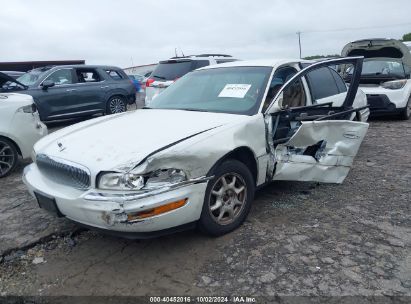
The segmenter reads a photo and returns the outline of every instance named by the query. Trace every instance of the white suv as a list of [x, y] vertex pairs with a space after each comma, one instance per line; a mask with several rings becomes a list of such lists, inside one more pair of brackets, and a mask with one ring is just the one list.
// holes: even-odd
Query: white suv
[[[347, 44], [342, 51], [342, 56], [361, 56], [365, 57], [360, 80], [360, 88], [367, 96], [368, 103], [370, 107], [371, 116], [380, 116], [396, 114], [402, 119], [409, 119], [411, 116], [411, 56], [409, 46], [395, 39], [366, 39], [352, 42]], [[351, 78], [351, 71], [347, 70], [347, 78]]]
[[160, 61], [146, 82], [146, 90], [145, 105], [148, 106], [153, 98], [154, 98], [179, 78], [191, 71], [205, 66], [235, 61], [238, 61], [231, 56], [222, 54], [202, 54], [200, 55], [193, 55], [181, 57], [173, 57], [168, 60]]

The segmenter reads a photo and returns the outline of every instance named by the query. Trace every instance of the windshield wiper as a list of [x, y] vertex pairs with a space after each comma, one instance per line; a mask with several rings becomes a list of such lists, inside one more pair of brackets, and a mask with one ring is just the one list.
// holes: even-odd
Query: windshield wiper
[[153, 108], [146, 106], [145, 106], [141, 109], [153, 109]]

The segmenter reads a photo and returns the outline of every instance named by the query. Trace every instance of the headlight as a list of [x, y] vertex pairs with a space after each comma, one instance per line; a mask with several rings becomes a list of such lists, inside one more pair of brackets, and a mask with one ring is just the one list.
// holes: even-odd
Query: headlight
[[33, 104], [25, 106], [22, 107], [18, 109], [18, 111], [26, 113], [35, 113], [37, 110], [37, 108], [35, 104], [33, 102]]
[[400, 89], [404, 87], [407, 82], [407, 79], [401, 79], [403, 80], [398, 80], [385, 82], [381, 84], [382, 87], [388, 89]]
[[102, 189], [111, 190], [130, 190], [151, 189], [164, 187], [181, 182], [185, 181], [187, 179], [186, 175], [183, 170], [175, 169], [164, 169], [160, 170], [157, 170], [151, 173], [144, 175], [138, 175], [131, 172], [129, 173], [105, 173], [100, 176], [98, 180], [98, 188]]

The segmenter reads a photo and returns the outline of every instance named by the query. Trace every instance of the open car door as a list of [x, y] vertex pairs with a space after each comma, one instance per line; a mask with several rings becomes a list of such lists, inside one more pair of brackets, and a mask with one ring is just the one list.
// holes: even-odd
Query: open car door
[[[342, 183], [347, 175], [360, 146], [366, 134], [368, 127], [367, 123], [351, 121], [352, 116], [366, 107], [356, 109], [352, 107], [358, 89], [363, 57], [353, 57], [329, 60], [313, 64], [302, 70], [287, 81], [276, 95], [265, 113], [265, 118], [267, 130], [267, 148], [270, 152], [270, 164], [268, 172], [268, 180], [277, 180], [314, 181], [329, 183]], [[353, 77], [343, 103], [336, 107], [333, 102], [313, 104], [308, 106], [292, 107], [286, 106], [294, 102], [287, 102], [286, 98], [293, 95], [292, 91], [295, 86], [302, 82], [309, 73], [325, 67], [343, 64], [352, 64], [354, 68]]]

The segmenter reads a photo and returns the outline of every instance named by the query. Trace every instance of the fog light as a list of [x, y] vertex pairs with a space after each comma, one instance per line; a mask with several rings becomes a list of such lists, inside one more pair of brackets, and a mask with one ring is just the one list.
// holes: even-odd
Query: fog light
[[131, 213], [127, 215], [127, 219], [128, 221], [132, 221], [146, 218], [162, 214], [179, 208], [184, 206], [187, 202], [187, 199], [183, 199], [178, 201], [173, 202], [160, 206], [150, 209], [142, 211], [135, 213]]

